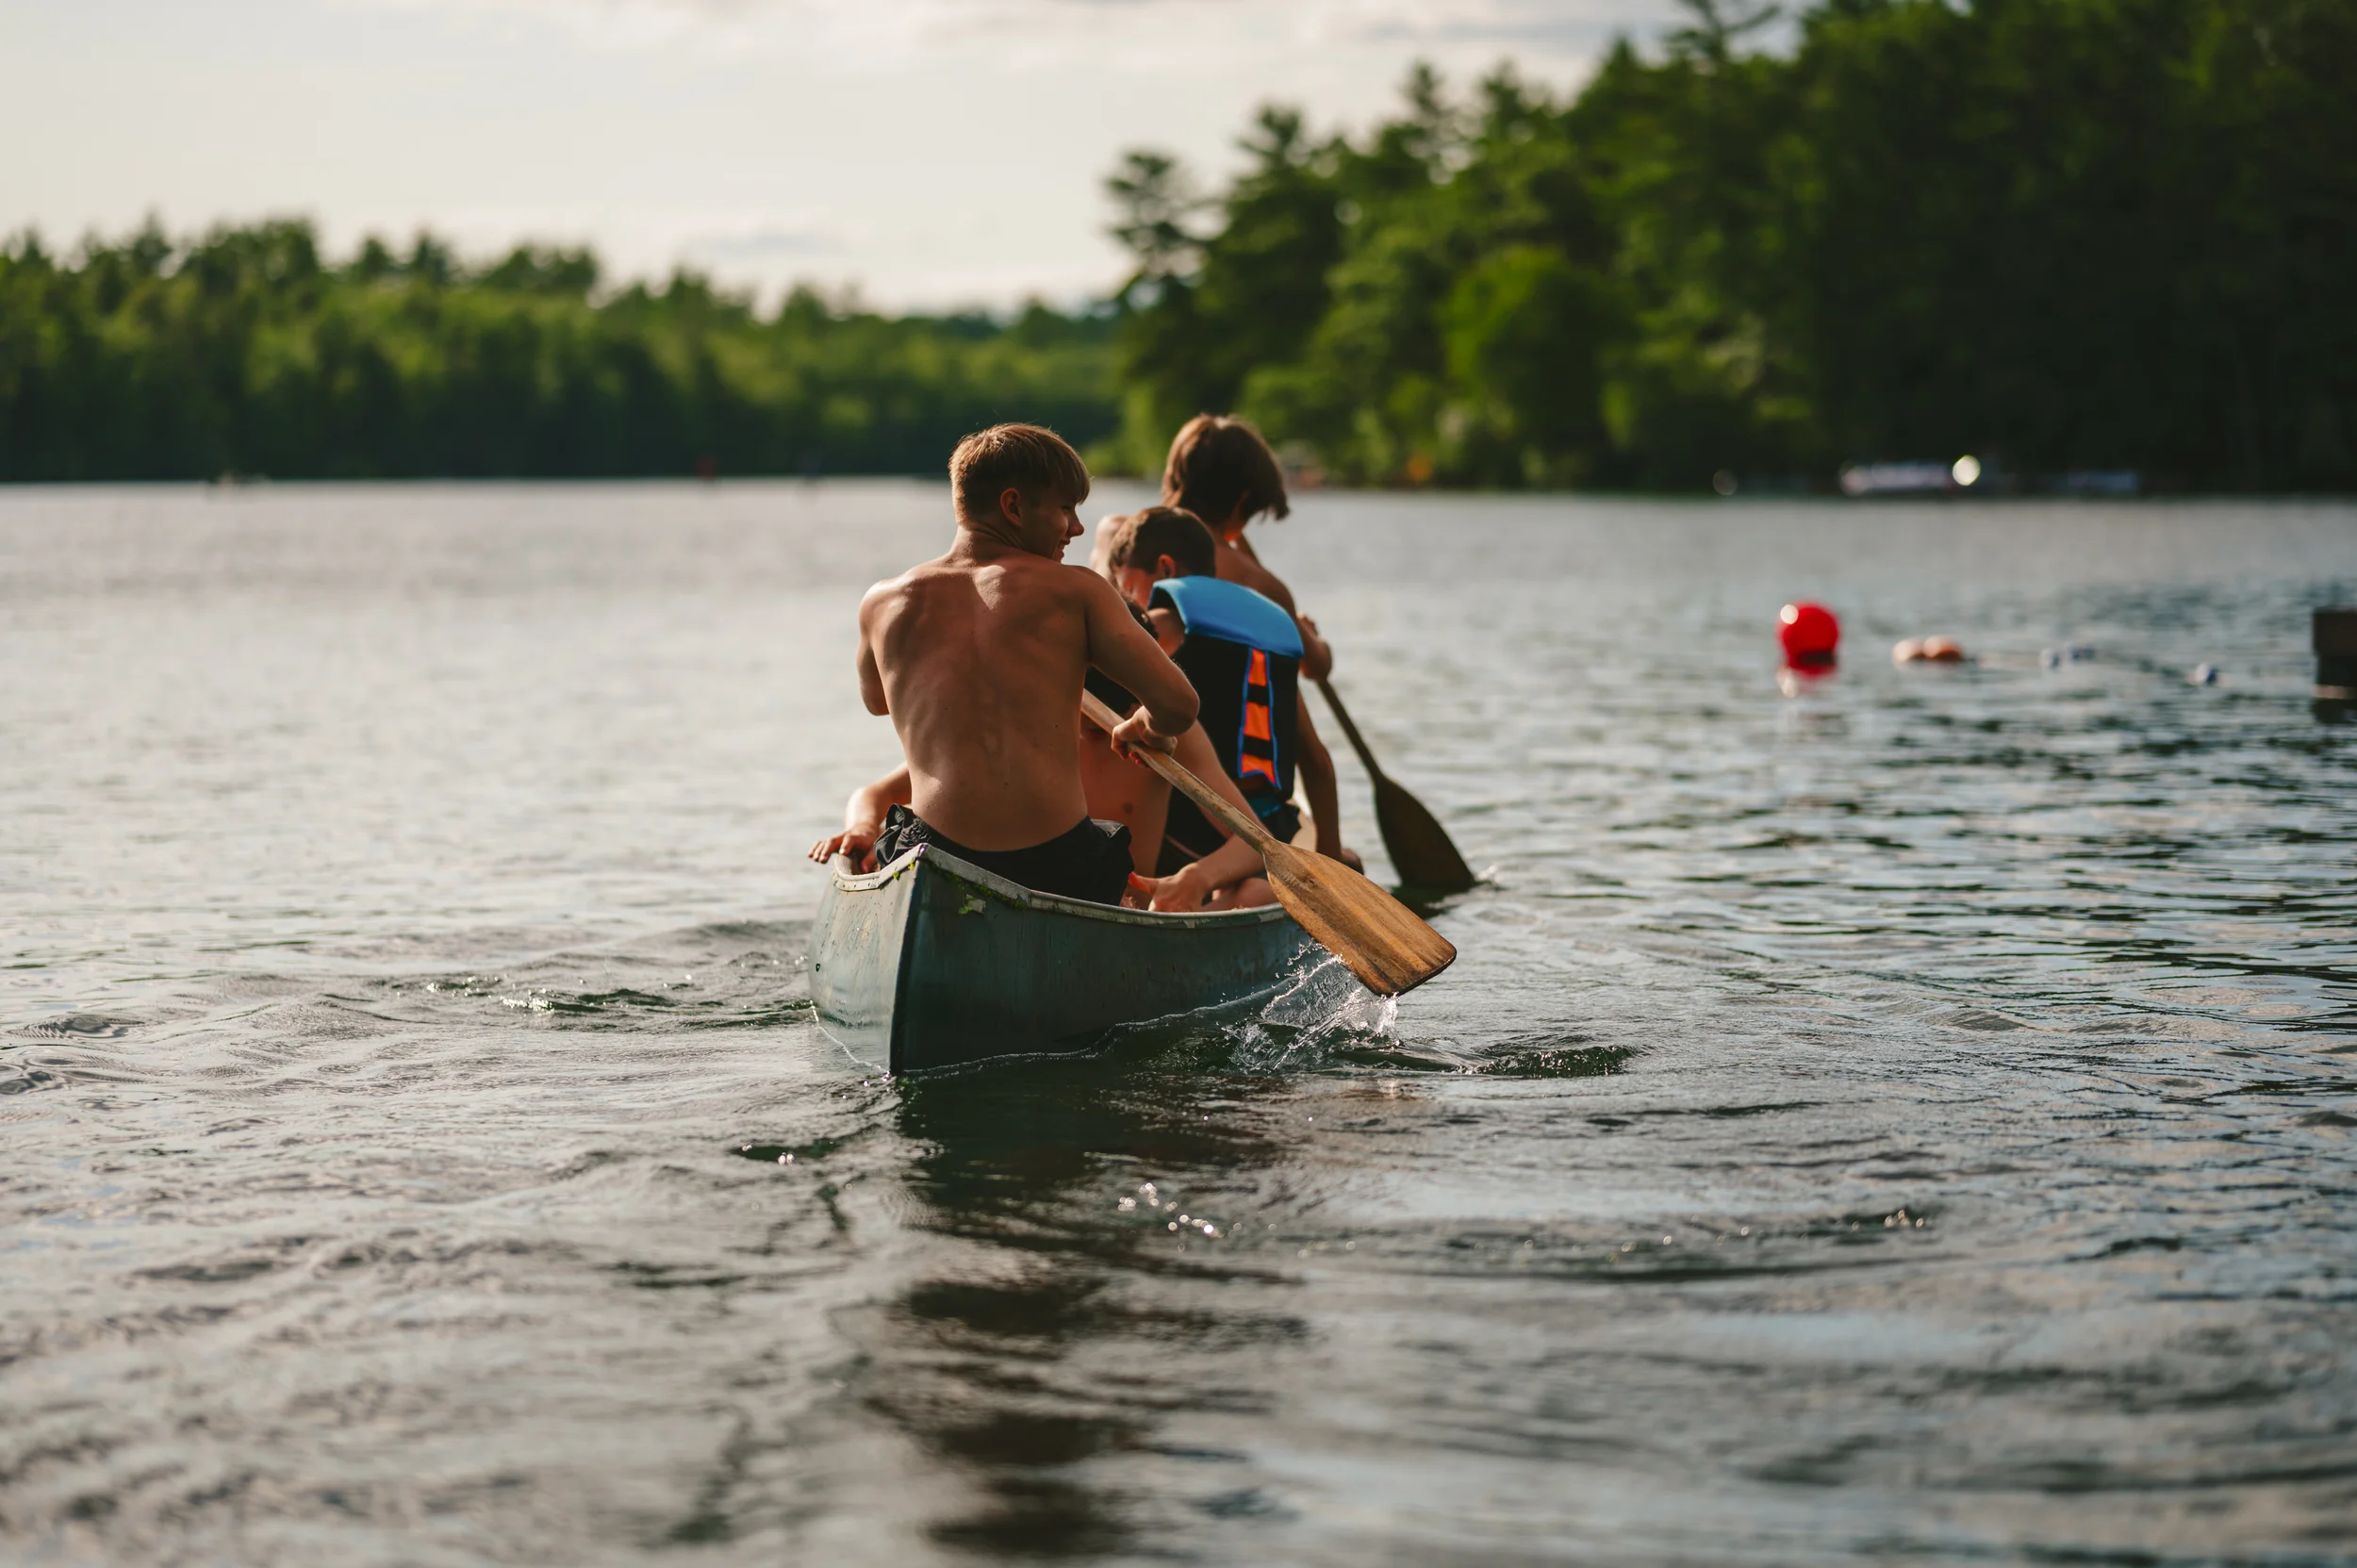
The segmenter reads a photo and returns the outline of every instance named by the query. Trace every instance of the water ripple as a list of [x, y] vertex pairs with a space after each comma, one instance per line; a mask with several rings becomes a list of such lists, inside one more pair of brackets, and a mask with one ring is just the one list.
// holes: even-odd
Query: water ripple
[[[859, 584], [939, 547], [935, 491], [860, 487], [281, 487], [228, 504], [142, 489], [0, 496], [8, 653], [0, 938], [0, 1542], [11, 1560], [399, 1563], [1039, 1560], [1712, 1562], [2327, 1562], [2357, 1555], [2356, 728], [2309, 704], [2305, 610], [2357, 596], [2357, 532], [2348, 507], [1799, 507], [1311, 496], [1266, 545], [1344, 652], [1339, 678], [1383, 761], [1445, 818], [1485, 880], [1431, 910], [1463, 955], [1442, 982], [1389, 1005], [1315, 963], [1270, 1007], [1141, 1027], [1092, 1055], [897, 1083], [864, 1072], [816, 1029], [801, 963], [815, 885], [793, 857], [891, 750], [844, 676], [846, 618]], [[1853, 652], [1837, 677], [1782, 695], [1764, 658], [1774, 606], [1808, 591], [1843, 612]], [[1893, 668], [1877, 650], [1925, 630], [1962, 635], [1980, 658], [1954, 671]], [[1345, 827], [1373, 820], [1360, 779], [1345, 771]]]

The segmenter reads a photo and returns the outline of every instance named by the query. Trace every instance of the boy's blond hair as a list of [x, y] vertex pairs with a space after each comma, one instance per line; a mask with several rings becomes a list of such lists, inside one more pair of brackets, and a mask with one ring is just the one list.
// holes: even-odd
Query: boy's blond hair
[[956, 446], [948, 464], [956, 511], [963, 520], [994, 514], [1000, 495], [1009, 487], [1018, 488], [1030, 498], [1048, 491], [1074, 506], [1087, 498], [1092, 482], [1080, 454], [1050, 429], [1027, 423], [1004, 423], [969, 435]]
[[1177, 435], [1170, 449], [1162, 486], [1162, 502], [1190, 511], [1214, 530], [1224, 527], [1242, 505], [1245, 520], [1266, 513], [1281, 520], [1290, 510], [1281, 466], [1261, 433], [1250, 423], [1235, 417], [1201, 414], [1187, 422]]

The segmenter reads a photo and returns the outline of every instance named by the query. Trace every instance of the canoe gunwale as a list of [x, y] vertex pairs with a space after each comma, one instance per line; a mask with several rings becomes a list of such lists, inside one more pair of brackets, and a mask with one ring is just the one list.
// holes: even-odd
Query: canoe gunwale
[[1274, 923], [1290, 918], [1276, 903], [1242, 910], [1182, 912], [1153, 912], [1073, 899], [1030, 889], [930, 845], [919, 844], [871, 873], [853, 872], [848, 857], [838, 854], [829, 865], [835, 889], [847, 893], [870, 892], [884, 886], [901, 875], [914, 873], [920, 857], [934, 867], [1004, 902], [1025, 909], [1065, 914], [1106, 923], [1142, 926], [1159, 929], [1215, 929]]

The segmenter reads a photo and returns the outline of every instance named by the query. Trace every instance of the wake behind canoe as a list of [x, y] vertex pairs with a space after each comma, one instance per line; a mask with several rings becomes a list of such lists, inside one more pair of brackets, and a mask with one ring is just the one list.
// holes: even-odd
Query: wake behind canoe
[[898, 1074], [969, 1064], [1003, 1056], [1087, 1050], [1117, 1026], [1250, 999], [1276, 992], [1311, 941], [1278, 906], [1192, 914], [1160, 914], [1085, 902], [1033, 891], [925, 845], [872, 873], [855, 874], [838, 856], [818, 907], [812, 938], [812, 995], [823, 1025], [858, 1061]]

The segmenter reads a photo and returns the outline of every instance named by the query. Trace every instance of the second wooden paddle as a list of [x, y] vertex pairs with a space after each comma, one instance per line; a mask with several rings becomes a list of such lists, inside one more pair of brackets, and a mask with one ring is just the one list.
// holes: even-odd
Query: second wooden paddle
[[1316, 683], [1368, 774], [1373, 789], [1378, 830], [1403, 886], [1440, 892], [1459, 892], [1472, 887], [1476, 880], [1438, 820], [1404, 787], [1385, 775], [1331, 685], [1323, 679]]
[[[1276, 840], [1251, 813], [1238, 809], [1167, 754], [1140, 749], [1133, 753], [1138, 761], [1193, 800], [1200, 809], [1258, 848], [1280, 905], [1318, 942], [1342, 961], [1370, 991], [1392, 997], [1409, 990], [1445, 968], [1457, 954], [1452, 944], [1391, 896], [1343, 863]], [[1084, 716], [1110, 734], [1121, 720], [1093, 694], [1082, 695]]]

